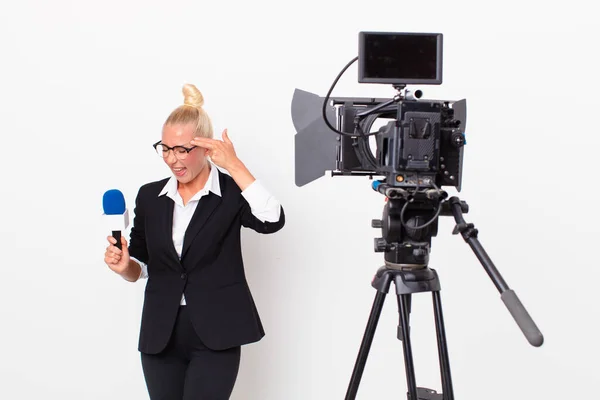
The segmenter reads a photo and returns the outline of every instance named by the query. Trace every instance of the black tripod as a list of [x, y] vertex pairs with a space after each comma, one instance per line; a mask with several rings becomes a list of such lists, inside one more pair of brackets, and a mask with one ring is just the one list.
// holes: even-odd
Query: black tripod
[[[437, 215], [453, 215], [457, 224], [452, 234], [460, 233], [472, 249], [501, 294], [502, 299], [529, 342], [535, 347], [543, 344], [543, 336], [519, 300], [514, 291], [510, 289], [477, 239], [478, 232], [473, 225], [465, 222], [462, 214], [468, 212], [468, 205], [455, 197], [450, 198], [448, 202], [441, 202], [434, 208], [431, 202], [415, 196], [416, 201], [409, 202], [408, 199], [389, 199], [385, 206], [382, 220], [373, 220], [373, 227], [381, 228], [385, 237], [375, 239], [375, 251], [385, 251], [386, 266], [379, 268], [371, 284], [377, 291], [347, 392], [345, 400], [355, 399], [385, 298], [393, 281], [395, 285], [398, 302], [399, 317], [398, 338], [402, 342], [408, 394], [408, 400], [454, 400], [449, 360], [440, 293], [440, 282], [436, 271], [428, 267], [429, 251], [432, 237], [437, 235]], [[442, 389], [441, 393], [425, 388], [418, 387], [416, 383], [410, 335], [410, 316], [412, 293], [431, 292], [432, 296], [437, 340]]]

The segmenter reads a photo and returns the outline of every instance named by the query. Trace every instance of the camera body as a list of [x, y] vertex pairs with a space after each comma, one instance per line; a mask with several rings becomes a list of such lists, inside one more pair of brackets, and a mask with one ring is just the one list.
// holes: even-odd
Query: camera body
[[[461, 185], [463, 147], [466, 142], [464, 132], [466, 116], [466, 100], [457, 102], [434, 100], [421, 100], [422, 91], [402, 91], [410, 84], [438, 85], [442, 83], [442, 35], [435, 33], [413, 33], [359, 32], [358, 81], [362, 83], [390, 84], [399, 92], [392, 100], [359, 99], [332, 99], [332, 105], [338, 109], [338, 130], [350, 134], [340, 136], [335, 175], [355, 174], [381, 175], [385, 178], [385, 194], [392, 198], [398, 193], [396, 188], [412, 189], [436, 186], [454, 186], [460, 191]], [[389, 121], [375, 132], [370, 130], [378, 119]], [[375, 150], [372, 145], [371, 136], [375, 136]]]
[[[334, 173], [340, 175], [355, 174], [383, 176], [390, 190], [386, 193], [389, 197], [394, 198], [394, 188], [422, 188], [431, 186], [432, 181], [437, 187], [454, 186], [460, 191], [462, 173], [463, 147], [466, 142], [461, 118], [453, 107], [457, 104], [446, 101], [401, 99], [371, 112], [369, 110], [384, 104], [374, 99], [347, 99], [343, 101], [333, 100], [333, 103], [339, 105], [340, 122], [339, 130], [351, 134], [340, 136], [337, 169]], [[389, 120], [386, 124], [380, 127], [377, 131], [371, 132], [372, 125], [379, 119]], [[464, 108], [464, 101], [460, 101], [458, 109], [460, 114]], [[375, 140], [375, 149], [372, 148], [372, 135]]]

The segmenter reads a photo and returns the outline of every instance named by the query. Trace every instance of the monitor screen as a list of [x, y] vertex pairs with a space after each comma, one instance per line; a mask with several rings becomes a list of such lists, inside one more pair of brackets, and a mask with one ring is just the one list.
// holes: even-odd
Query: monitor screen
[[393, 33], [371, 32], [359, 32], [359, 83], [407, 84], [442, 84], [442, 34], [424, 33]]

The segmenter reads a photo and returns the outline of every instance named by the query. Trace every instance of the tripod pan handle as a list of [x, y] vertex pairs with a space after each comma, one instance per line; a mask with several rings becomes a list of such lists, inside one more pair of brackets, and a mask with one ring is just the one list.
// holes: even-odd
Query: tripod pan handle
[[544, 340], [542, 334], [517, 296], [515, 292], [511, 289], [510, 289], [503, 292], [501, 296], [502, 300], [527, 339], [531, 345], [538, 347], [542, 345]]

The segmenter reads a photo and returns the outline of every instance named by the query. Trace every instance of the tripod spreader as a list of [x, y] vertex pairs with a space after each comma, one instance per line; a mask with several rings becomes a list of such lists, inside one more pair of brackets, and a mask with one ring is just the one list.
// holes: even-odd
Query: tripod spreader
[[543, 336], [514, 291], [510, 289], [481, 244], [478, 239], [478, 231], [472, 223], [467, 223], [463, 217], [463, 211], [464, 203], [460, 201], [457, 197], [451, 197], [448, 201], [451, 211], [456, 223], [453, 234], [461, 234], [463, 238], [470, 246], [501, 295], [501, 298], [507, 308], [531, 345], [538, 347], [543, 344]]

